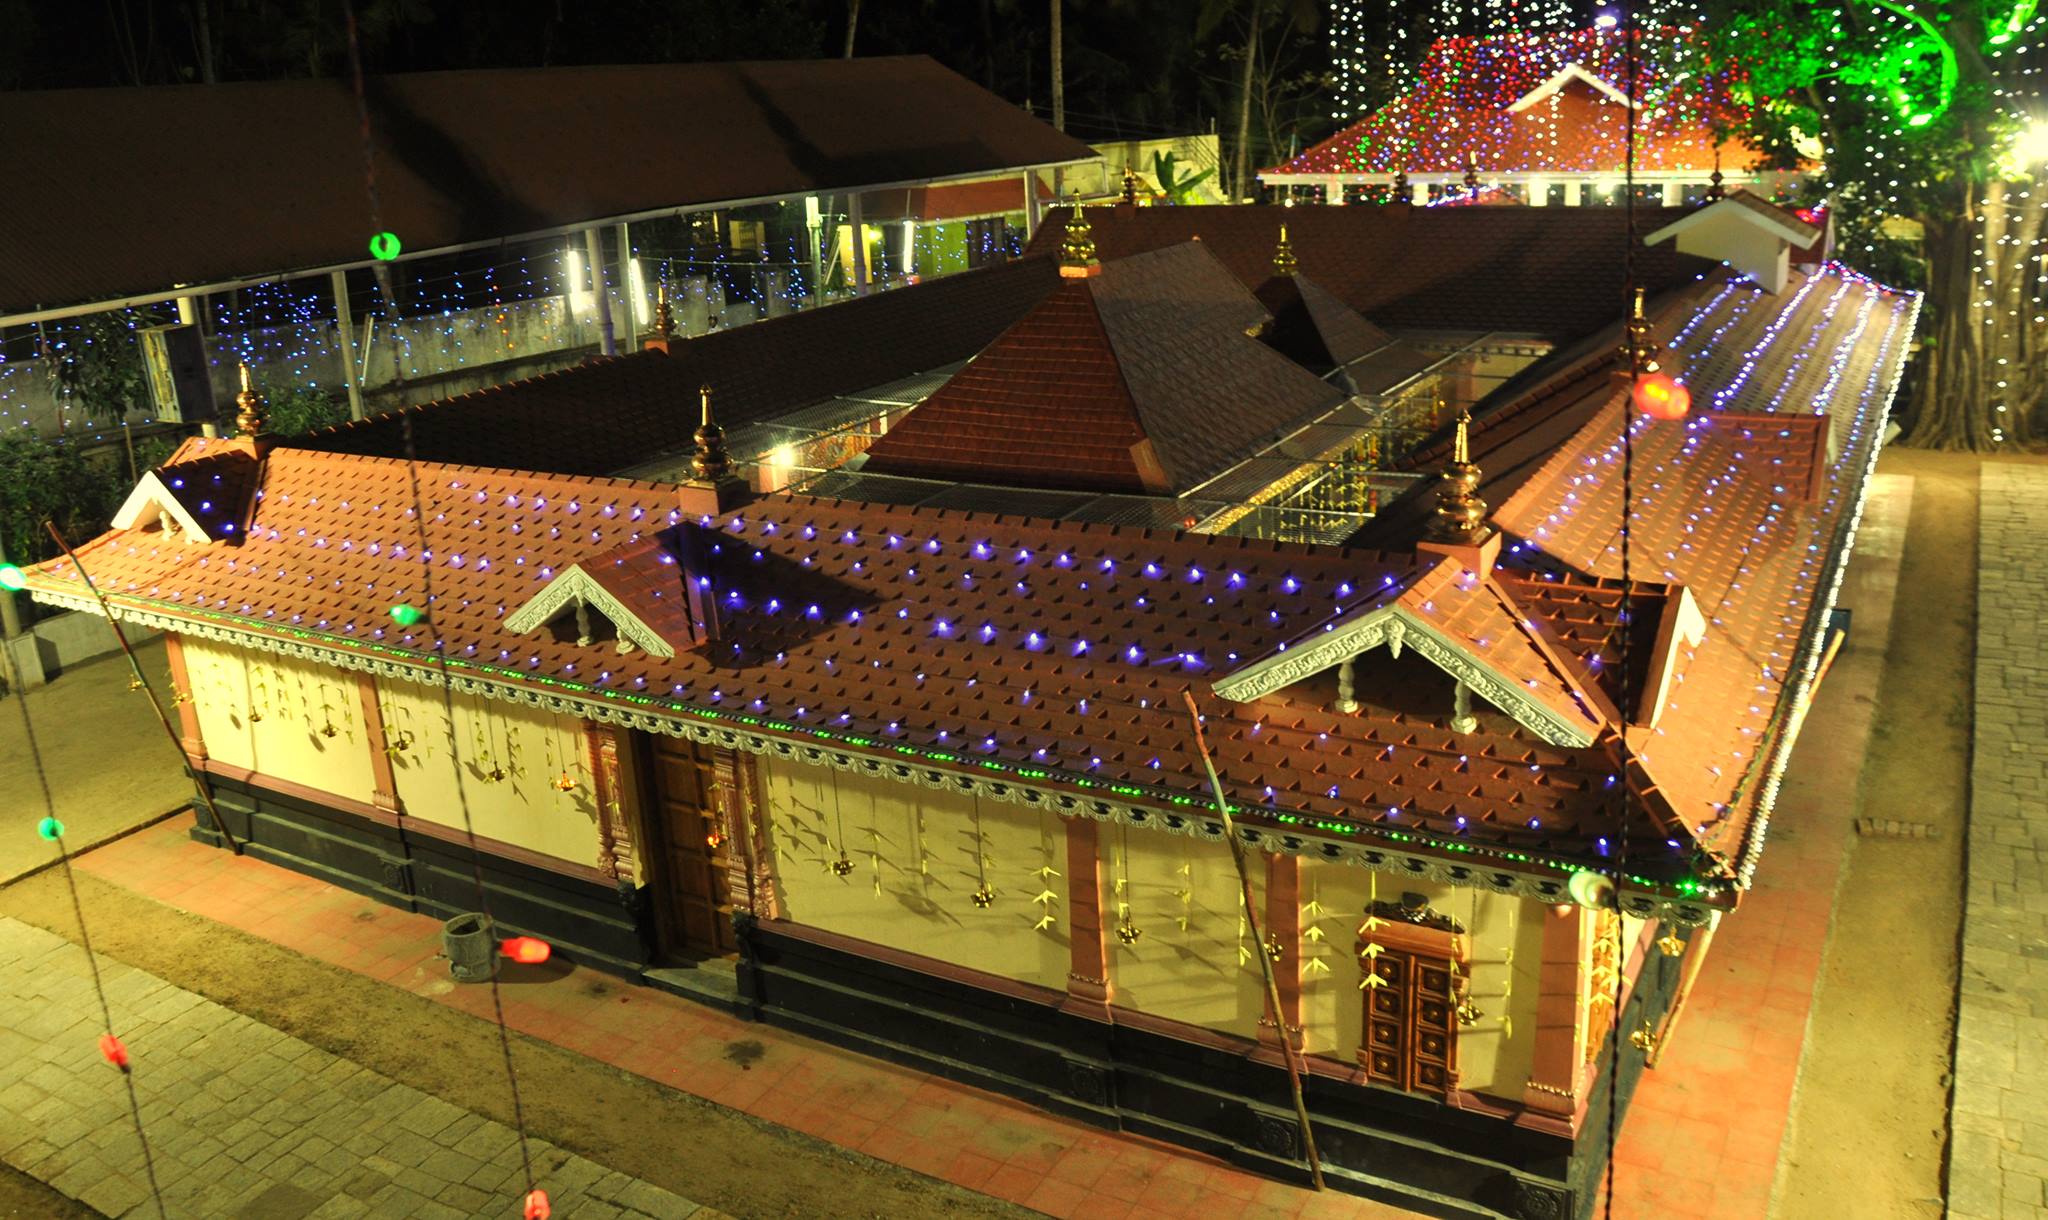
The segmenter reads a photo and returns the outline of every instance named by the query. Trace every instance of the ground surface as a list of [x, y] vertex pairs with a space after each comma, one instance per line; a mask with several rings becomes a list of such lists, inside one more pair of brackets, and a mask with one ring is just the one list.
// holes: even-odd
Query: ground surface
[[[357, 1220], [362, 1217], [450, 1220], [511, 1212], [535, 1180], [548, 1182], [551, 1204], [564, 1215], [593, 1220], [717, 1220], [714, 1214], [685, 1199], [534, 1139], [342, 1059], [143, 972], [101, 958], [96, 973], [82, 949], [53, 933], [0, 918], [0, 1003], [17, 1016], [0, 1034], [0, 1110], [22, 1118], [0, 1130], [0, 1157], [109, 1216], [206, 1220]], [[95, 972], [133, 1054], [149, 1056], [150, 1072], [134, 1080], [149, 1144], [146, 1157], [130, 1109], [126, 1079], [102, 1061], [95, 1041], [106, 1028], [95, 989]]]
[[[143, 692], [130, 690], [131, 672], [125, 658], [116, 653], [74, 667], [28, 695], [27, 703], [42, 763], [72, 850], [79, 850], [127, 831], [192, 799], [192, 788], [180, 764], [180, 756], [163, 733]], [[0, 790], [18, 795], [34, 813], [30, 823], [43, 816], [35, 753], [29, 749], [18, 702], [9, 695], [0, 708]], [[0, 833], [0, 884], [55, 859], [53, 848], [31, 833]], [[169, 676], [161, 639], [137, 647], [144, 672], [168, 707]]]
[[1975, 672], [1977, 739], [1971, 770], [1971, 819], [1949, 1193], [1952, 1220], [2037, 1219], [2048, 1216], [2048, 584], [2044, 584], [2044, 535], [2048, 535], [2048, 463], [1997, 461], [1983, 466], [1979, 593], [1982, 608]]
[[[1773, 1215], [1789, 1218], [1836, 1215], [1868, 1220], [1920, 1220], [1940, 1215], [1956, 976], [1955, 948], [1961, 916], [1961, 854], [1966, 824], [1972, 712], [1970, 679], [1976, 617], [1977, 456], [1891, 449], [1880, 460], [1879, 473], [1911, 478], [1912, 500], [1893, 618], [1855, 810], [1861, 816], [1931, 825], [1939, 838], [1845, 837], [1843, 870], [1801, 1068], [1799, 1089], [1781, 1161]], [[1851, 587], [1842, 594], [1866, 649], [1873, 643]], [[1859, 539], [1859, 556], [1889, 540], [1872, 536]], [[1828, 748], [1809, 731], [1798, 751]]]

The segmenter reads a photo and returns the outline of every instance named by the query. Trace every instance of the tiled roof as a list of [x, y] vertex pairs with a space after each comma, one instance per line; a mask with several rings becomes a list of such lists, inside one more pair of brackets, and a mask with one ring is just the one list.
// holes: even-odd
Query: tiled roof
[[388, 457], [406, 456], [406, 426], [411, 426], [416, 455], [422, 460], [581, 475], [609, 475], [689, 445], [698, 420], [698, 387], [713, 385], [718, 419], [728, 431], [822, 400], [890, 382], [973, 356], [1047, 294], [1059, 280], [1049, 258], [1024, 259], [672, 343], [669, 352], [643, 351], [376, 417], [315, 434], [297, 443], [305, 447]]
[[[419, 73], [369, 78], [367, 96], [381, 220], [411, 254], [680, 207], [791, 197], [1093, 159], [1093, 150], [923, 55], [777, 62], [665, 64]], [[371, 219], [364, 194], [364, 133], [349, 83], [331, 79], [8, 93], [9, 159], [43, 185], [10, 201], [10, 224], [0, 228], [0, 314], [365, 261]]]
[[1106, 265], [1097, 276], [1072, 279], [870, 448], [864, 469], [880, 473], [1048, 488], [1124, 492], [1178, 493], [1192, 488], [1309, 417], [1342, 401], [1344, 394], [1249, 335], [1269, 319], [1264, 307], [1198, 243], [1186, 243]]
[[[1627, 145], [1627, 109], [1613, 94], [1623, 94], [1627, 73], [1619, 38], [1603, 31], [1587, 30], [1538, 35], [1515, 34], [1483, 39], [1440, 39], [1419, 69], [1414, 87], [1384, 107], [1260, 176], [1272, 180], [1305, 175], [1463, 174], [1474, 157], [1479, 172], [1621, 173]], [[1715, 141], [1713, 126], [1741, 126], [1740, 72], [1681, 71], [1668, 61], [1660, 77], [1658, 61], [1682, 58], [1686, 31], [1655, 28], [1644, 38], [1637, 126], [1636, 168], [1647, 171], [1687, 169], [1704, 177], [1717, 163], [1736, 173], [1757, 162], [1757, 150], [1739, 140]], [[1611, 94], [1572, 74], [1573, 68], [1613, 90]]]
[[[400, 666], [431, 682], [434, 641], [462, 681], [593, 700], [685, 722], [715, 722], [873, 755], [1022, 774], [1053, 788], [1111, 787], [1130, 801], [1201, 801], [1201, 771], [1175, 707], [1183, 689], [1203, 697], [1219, 766], [1245, 816], [1313, 834], [1391, 834], [1545, 858], [1599, 861], [1627, 823], [1631, 870], [1650, 877], [1728, 873], [1767, 789], [1759, 756], [1782, 738], [1792, 673], [1805, 657], [1904, 354], [1917, 304], [1831, 268], [1780, 299], [1726, 279], [1705, 284], [1667, 349], [1700, 403], [1688, 424], [1636, 424], [1636, 580], [1687, 586], [1708, 618], [1704, 638], [1677, 652], [1670, 696], [1650, 730], [1634, 726], [1625, 815], [1612, 734], [1581, 748], [1555, 746], [1487, 706], [1464, 736], [1445, 727], [1450, 682], [1378, 651], [1356, 665], [1361, 715], [1332, 713], [1328, 671], [1238, 703], [1208, 697], [1225, 674], [1396, 604], [1557, 717], [1577, 716], [1595, 734], [1615, 722], [1607, 659], [1614, 555], [1620, 403], [1604, 407], [1495, 516], [1522, 540], [1484, 580], [1453, 559], [774, 496], [709, 521], [682, 520], [673, 487], [275, 449], [263, 464], [255, 517], [241, 544], [198, 544], [140, 527], [112, 532], [79, 551], [117, 608], [197, 630]], [[653, 614], [696, 564], [720, 602], [711, 640], [667, 658], [509, 630], [504, 620], [569, 566], [638, 555], [616, 595]], [[1842, 451], [1813, 502], [1794, 499], [1751, 459], [1743, 411], [1793, 398], [1832, 419]], [[37, 595], [77, 601], [82, 591], [66, 560], [28, 573]], [[423, 622], [401, 629], [386, 613], [403, 600], [426, 608]], [[214, 442], [193, 443], [169, 472], [205, 461]]]
[[[864, 217], [867, 222], [903, 218], [934, 222], [1023, 212], [1025, 204], [1022, 174], [1013, 174], [1002, 177], [977, 181], [906, 187], [866, 193], [863, 198]], [[1034, 175], [1035, 193], [1042, 203], [1057, 202], [1045, 180]]]
[[[1303, 275], [1382, 328], [1470, 333], [1506, 332], [1569, 342], [1621, 317], [1623, 303], [1623, 265], [1627, 234], [1624, 208], [1420, 208], [1398, 205], [1297, 207], [1286, 211], [1286, 223]], [[1249, 289], [1270, 279], [1278, 213], [1272, 209], [1238, 206], [1089, 208], [1094, 241], [1104, 263], [1198, 238]], [[1690, 282], [1717, 265], [1664, 245], [1637, 251], [1636, 277], [1652, 294]], [[1030, 247], [1033, 252], [1056, 252], [1064, 213], [1055, 211], [1042, 226]], [[1674, 209], [1638, 209], [1639, 231], [1647, 231], [1684, 213]]]
[[[1396, 349], [1404, 353], [1411, 372], [1427, 366], [1430, 358], [1393, 338], [1308, 277], [1298, 274], [1287, 276], [1274, 275], [1258, 286], [1254, 295], [1274, 319], [1263, 337], [1269, 345], [1295, 362], [1320, 374]], [[1369, 393], [1384, 389], [1384, 385], [1359, 386], [1360, 392]]]

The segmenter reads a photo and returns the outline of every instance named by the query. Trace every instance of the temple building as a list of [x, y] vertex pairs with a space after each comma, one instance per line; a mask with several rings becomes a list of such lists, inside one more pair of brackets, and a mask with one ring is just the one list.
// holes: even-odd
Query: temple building
[[1642, 37], [1632, 106], [1626, 40], [1612, 29], [1598, 28], [1552, 34], [1444, 38], [1432, 45], [1407, 92], [1258, 178], [1269, 187], [1308, 189], [1327, 203], [1456, 201], [1475, 198], [1532, 205], [1614, 205], [1623, 188], [1634, 108], [1634, 174], [1640, 204], [1675, 206], [1697, 202], [1721, 187], [1749, 186], [1769, 196], [1799, 178], [1799, 173], [1763, 169], [1761, 152], [1742, 139], [1716, 134], [1740, 126], [1744, 80], [1738, 68], [1713, 73], [1685, 70], [1683, 45], [1690, 32], [1675, 27], [1649, 31]]
[[[1101, 1124], [1179, 1142], [1291, 1180], [1307, 1172], [1288, 1074], [1297, 1065], [1323, 1171], [1332, 1185], [1441, 1216], [1583, 1217], [1592, 1208], [1614, 1114], [1676, 1026], [1719, 919], [1733, 917], [1768, 839], [1774, 798], [1823, 663], [1833, 605], [1920, 303], [1829, 260], [1818, 230], [1730, 198], [1638, 252], [1638, 313], [1627, 316], [1618, 214], [1558, 209], [1295, 209], [1283, 241], [1271, 209], [1097, 209], [1056, 219], [1058, 251], [703, 340], [672, 340], [659, 320], [640, 353], [286, 444], [266, 434], [261, 396], [246, 391], [235, 437], [193, 440], [142, 479], [106, 534], [27, 574], [34, 597], [166, 632], [185, 749], [222, 811], [194, 835], [443, 918], [478, 908], [476, 862], [500, 926], [550, 940], [565, 957]], [[1315, 531], [1255, 522], [1419, 386], [1433, 413], [1374, 463], [1379, 496], [1320, 513]], [[861, 440], [796, 476], [773, 453], [858, 430]], [[1659, 367], [1692, 405], [1664, 419], [1630, 405]]]

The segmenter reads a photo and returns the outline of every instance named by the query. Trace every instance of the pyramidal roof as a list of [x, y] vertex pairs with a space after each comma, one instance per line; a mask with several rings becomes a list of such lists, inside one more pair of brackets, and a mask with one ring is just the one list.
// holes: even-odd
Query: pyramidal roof
[[1176, 494], [1198, 485], [1303, 420], [1342, 401], [1344, 394], [1256, 338], [1273, 319], [1266, 309], [1200, 242], [1188, 242], [1104, 265], [1098, 274], [1066, 280], [870, 449], [864, 469], [879, 473], [1006, 485], [1141, 494]]

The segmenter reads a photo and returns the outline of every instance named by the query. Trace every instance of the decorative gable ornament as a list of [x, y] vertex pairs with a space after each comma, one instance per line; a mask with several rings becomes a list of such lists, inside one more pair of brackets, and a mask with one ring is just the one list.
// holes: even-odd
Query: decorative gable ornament
[[152, 470], [145, 474], [119, 508], [110, 523], [113, 529], [149, 529], [153, 525], [167, 535], [179, 529], [194, 543], [204, 545], [220, 540], [232, 522], [218, 522], [212, 531], [189, 509], [164, 481], [160, 471]]
[[1647, 247], [1672, 239], [1678, 252], [1724, 261], [1773, 294], [1783, 291], [1790, 279], [1792, 266], [1822, 263], [1832, 254], [1832, 217], [1823, 213], [1819, 223], [1746, 191], [1736, 191], [1697, 208], [1685, 216], [1647, 235], [1643, 240]]
[[550, 626], [569, 615], [574, 615], [575, 645], [587, 647], [598, 643], [599, 619], [611, 627], [619, 653], [629, 653], [638, 648], [657, 658], [673, 658], [676, 654], [676, 646], [616, 597], [580, 565], [573, 565], [562, 571], [537, 594], [505, 619], [507, 629], [523, 635]]

